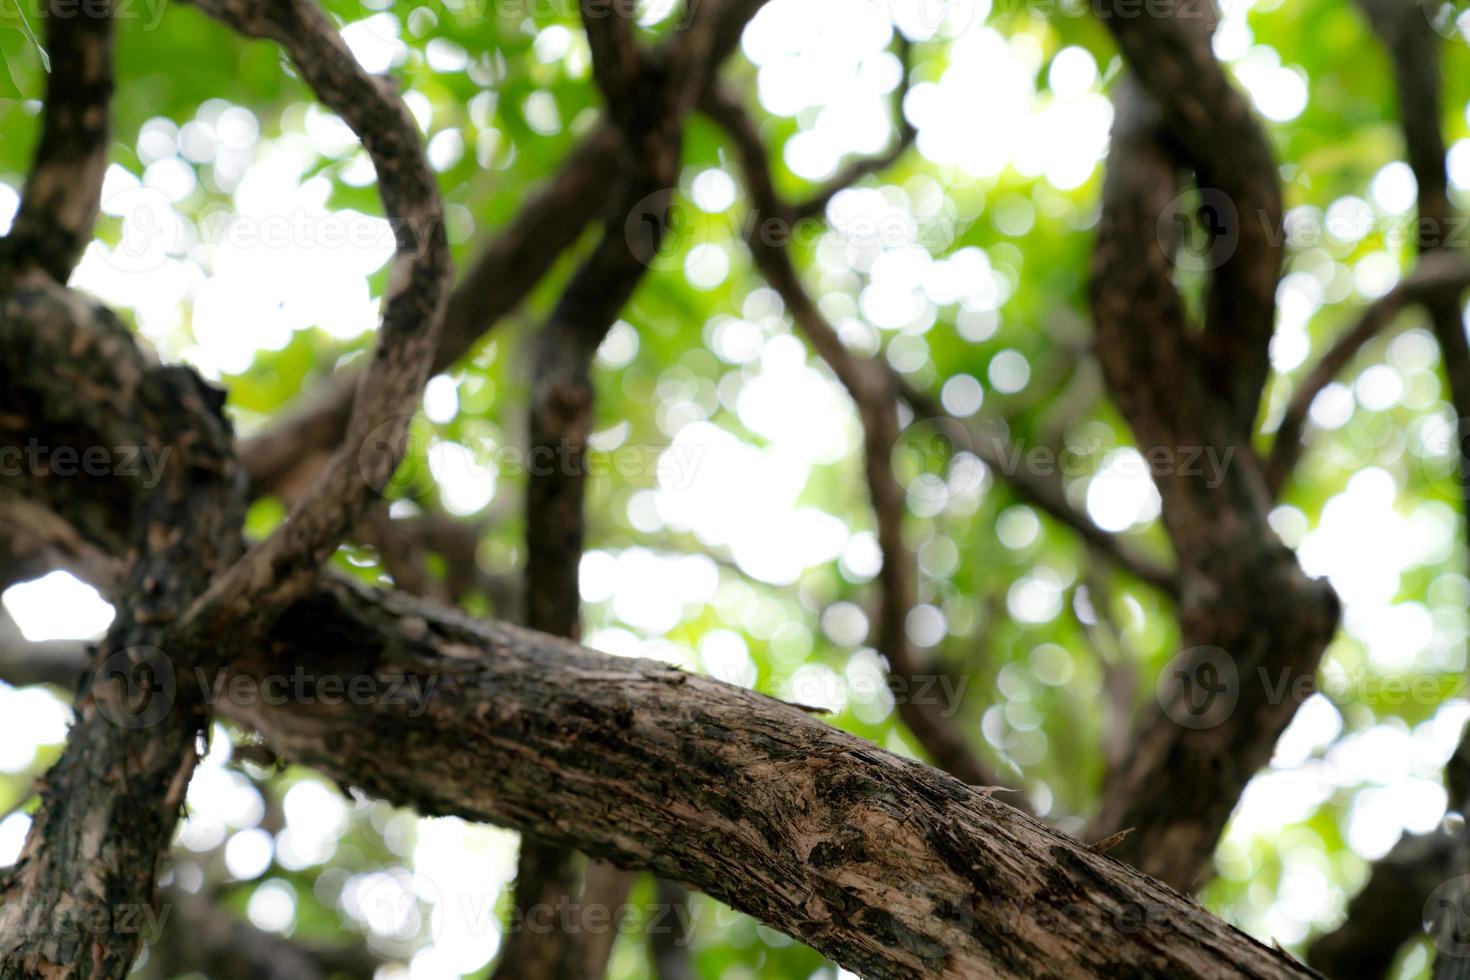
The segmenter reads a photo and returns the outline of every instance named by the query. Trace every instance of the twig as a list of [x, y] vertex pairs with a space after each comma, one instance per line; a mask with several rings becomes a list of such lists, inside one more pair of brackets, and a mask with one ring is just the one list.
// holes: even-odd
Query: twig
[[[879, 606], [875, 646], [887, 658], [891, 675], [908, 679], [922, 672], [907, 635], [906, 620], [913, 606], [914, 561], [901, 535], [906, 496], [893, 471], [891, 457], [899, 435], [896, 386], [889, 370], [880, 362], [852, 354], [825, 319], [802, 284], [786, 248], [760, 233], [764, 221], [747, 223], [746, 242], [763, 277], [782, 298], [795, 323], [850, 394], [864, 429], [865, 474], [883, 559], [879, 577]], [[733, 142], [753, 207], [767, 219], [791, 220], [792, 209], [778, 197], [772, 182], [765, 148], [752, 119], [734, 95], [713, 88], [701, 101], [701, 108], [723, 128]], [[989, 785], [998, 782], [973, 751], [942, 706], [924, 699], [902, 698], [895, 707], [900, 717], [937, 764], [970, 784]]]
[[1423, 302], [1448, 290], [1458, 291], [1470, 288], [1470, 264], [1441, 252], [1424, 256], [1411, 274], [1364, 309], [1353, 326], [1339, 336], [1315, 364], [1294, 392], [1280, 423], [1266, 468], [1267, 485], [1274, 496], [1279, 495], [1304, 450], [1303, 436], [1310, 408], [1317, 395], [1340, 374], [1364, 346], [1390, 326], [1398, 314], [1408, 307]]
[[189, 613], [190, 622], [216, 635], [247, 621], [268, 622], [303, 592], [340, 541], [360, 520], [395, 470], [433, 358], [451, 272], [441, 204], [435, 180], [424, 157], [416, 123], [389, 83], [366, 74], [314, 0], [287, 0], [259, 5], [242, 0], [196, 0], [201, 9], [245, 35], [279, 41], [317, 97], [359, 135], [375, 167], [386, 217], [395, 227], [397, 246], [375, 351], [359, 385], [345, 444], [284, 524], [220, 577]]

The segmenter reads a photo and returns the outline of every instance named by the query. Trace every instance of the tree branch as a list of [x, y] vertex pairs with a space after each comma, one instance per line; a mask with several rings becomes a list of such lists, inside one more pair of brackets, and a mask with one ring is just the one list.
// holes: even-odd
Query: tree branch
[[[812, 301], [783, 243], [762, 231], [772, 222], [792, 223], [794, 211], [778, 197], [772, 182], [765, 148], [753, 120], [732, 93], [712, 89], [701, 103], [703, 110], [723, 128], [733, 142], [757, 220], [745, 222], [745, 240], [760, 274], [781, 297], [795, 323], [850, 395], [863, 426], [865, 473], [883, 563], [879, 575], [879, 605], [874, 644], [887, 660], [891, 676], [912, 682], [932, 668], [920, 663], [907, 634], [907, 619], [913, 607], [915, 560], [903, 540], [902, 523], [906, 512], [905, 493], [893, 470], [892, 457], [899, 435], [896, 388], [889, 370], [876, 360], [852, 355]], [[937, 765], [972, 785], [996, 785], [999, 779], [983, 764], [947, 714], [945, 705], [928, 699], [898, 698], [895, 708], [902, 720]]]
[[215, 980], [326, 980], [333, 976], [371, 977], [382, 964], [362, 943], [340, 947], [308, 945], [254, 927], [203, 896], [175, 887], [161, 893], [161, 908], [170, 912], [160, 939], [149, 947], [150, 968], [145, 975], [160, 978], [200, 973]]
[[[659, 247], [669, 198], [677, 184], [684, 124], [693, 96], [717, 70], [705, 60], [722, 6], [696, 11], [691, 26], [650, 56], [638, 51], [629, 22], [602, 0], [583, 0], [582, 12], [594, 58], [594, 74], [621, 132], [624, 149], [636, 155], [623, 165], [624, 180], [615, 197], [620, 206], [606, 222], [598, 246], [573, 276], [537, 339], [529, 418], [530, 470], [526, 493], [524, 603], [525, 623], [536, 630], [574, 639], [580, 635], [580, 567], [585, 533], [586, 454], [594, 420], [594, 389], [590, 369], [598, 347], [642, 281]], [[580, 977], [587, 968], [586, 935], [522, 930], [512, 935], [495, 977]], [[516, 900], [518, 909], [548, 901], [548, 891], [575, 883], [574, 854], [524, 836]], [[654, 221], [630, 233], [628, 223], [644, 216]], [[639, 215], [649, 202], [664, 204], [653, 215]]]
[[[1447, 248], [1451, 210], [1441, 122], [1439, 39], [1417, 3], [1391, 3], [1386, 0], [1358, 0], [1388, 50], [1396, 77], [1400, 115], [1409, 163], [1417, 183], [1420, 264]], [[1424, 300], [1441, 352], [1456, 418], [1458, 455], [1456, 463], [1461, 485], [1462, 518], [1470, 523], [1470, 342], [1466, 335], [1460, 303], [1464, 284], [1432, 290]], [[1458, 942], [1462, 931], [1459, 915], [1466, 897], [1463, 875], [1470, 872], [1470, 833], [1462, 828], [1455, 836], [1451, 855], [1440, 870], [1445, 877], [1456, 876], [1433, 930], [1438, 951], [1433, 970], [1434, 980], [1465, 980], [1470, 977], [1470, 958]], [[1470, 810], [1470, 741], [1463, 739], [1446, 772], [1451, 808], [1463, 814]]]
[[1470, 263], [1441, 252], [1427, 255], [1419, 261], [1413, 272], [1363, 310], [1355, 324], [1337, 338], [1296, 388], [1279, 425], [1266, 468], [1267, 483], [1273, 497], [1278, 497], [1296, 466], [1305, 447], [1303, 436], [1311, 405], [1319, 393], [1342, 373], [1366, 344], [1383, 333], [1405, 308], [1426, 302], [1436, 295], [1470, 289]]
[[107, 163], [111, 95], [113, 91], [113, 6], [111, 0], [99, 0], [80, 9], [66, 0], [51, 0], [46, 6], [46, 42], [57, 69], [48, 73], [41, 136], [9, 236], [0, 241], [0, 273], [34, 264], [65, 285], [91, 236], [100, 205], [103, 176]]
[[898, 36], [898, 55], [901, 71], [900, 81], [894, 92], [892, 116], [897, 127], [897, 134], [891, 146], [883, 152], [872, 156], [858, 157], [844, 166], [816, 191], [791, 207], [792, 221], [797, 222], [823, 215], [832, 198], [842, 191], [851, 187], [864, 178], [882, 172], [896, 163], [913, 143], [917, 136], [917, 130], [906, 117], [903, 106], [911, 86], [912, 60], [912, 43], [900, 32]]
[[219, 578], [189, 614], [190, 626], [216, 637], [247, 622], [266, 622], [302, 593], [345, 535], [356, 526], [396, 468], [430, 368], [452, 271], [437, 185], [425, 159], [416, 124], [390, 83], [366, 74], [314, 0], [286, 0], [261, 6], [242, 0], [194, 0], [201, 9], [249, 37], [275, 40], [286, 50], [304, 81], [360, 137], [377, 173], [379, 194], [398, 241], [377, 343], [354, 400], [345, 443], [284, 524]]
[[0, 591], [16, 583], [38, 578], [53, 570], [62, 569], [93, 585], [106, 597], [116, 597], [124, 572], [122, 564], [85, 539], [68, 523], [48, 509], [16, 495], [8, 490], [0, 491], [0, 555], [4, 555], [4, 567], [0, 569]]
[[[698, 889], [811, 945], [850, 969], [870, 977], [1094, 975], [1316, 977], [1286, 954], [1259, 944], [1163, 885], [937, 770], [897, 757], [773, 698], [647, 660], [608, 656], [517, 627], [469, 618], [431, 602], [371, 590], [330, 572], [274, 626], [269, 638], [230, 668], [230, 675], [263, 683], [289, 665], [309, 680], [300, 700], [231, 697], [249, 685], [222, 684], [221, 714], [262, 734], [283, 757], [428, 816], [450, 815], [554, 835], [555, 842]], [[379, 695], [355, 700], [316, 696], [321, 683], [370, 687]]]
[[[575, 241], [605, 202], [607, 178], [618, 169], [618, 135], [614, 127], [605, 123], [596, 127], [571, 150], [552, 179], [532, 192], [511, 221], [490, 240], [450, 294], [431, 370], [442, 371], [463, 357], [522, 300]], [[363, 372], [351, 368], [333, 376], [300, 405], [256, 435], [241, 440], [238, 448], [256, 495], [284, 492], [311, 456], [333, 451], [343, 440]]]
[[661, 908], [670, 910], [664, 920], [670, 924], [667, 928], [651, 930], [648, 938], [650, 958], [654, 980], [696, 980], [689, 947], [691, 939], [687, 916], [679, 912], [688, 908], [690, 897], [685, 888], [665, 879], [658, 879], [656, 885], [656, 899]]
[[1092, 548], [1123, 570], [1176, 599], [1180, 593], [1177, 575], [1173, 569], [1135, 548], [1115, 534], [1102, 529], [1086, 513], [1075, 508], [1068, 500], [1060, 475], [1041, 474], [1015, 463], [1022, 456], [999, 431], [982, 431], [976, 424], [953, 417], [933, 396], [916, 388], [897, 372], [893, 372], [900, 396], [920, 418], [941, 421], [965, 434], [959, 445], [973, 453], [1000, 479], [1022, 498], [1032, 503], [1054, 519], [1070, 527]]
[[[1117, 89], [1115, 121], [1090, 282], [1099, 357], [1110, 389], [1145, 456], [1175, 461], [1153, 477], [1162, 499], [1162, 518], [1179, 558], [1179, 617], [1184, 651], [1167, 667], [1159, 701], [1143, 714], [1124, 760], [1104, 780], [1102, 806], [1091, 834], [1098, 836], [1136, 828], [1112, 853], [1182, 889], [1192, 888], [1207, 870], [1218, 836], [1248, 780], [1265, 764], [1298, 703], [1267, 684], [1310, 679], [1338, 620], [1337, 600], [1325, 584], [1308, 579], [1269, 527], [1267, 489], [1251, 448], [1244, 403], [1246, 387], [1207, 384], [1204, 378], [1225, 356], [1197, 348], [1171, 275], [1173, 241], [1160, 235], [1160, 218], [1177, 192], [1178, 163], [1168, 146], [1163, 114], [1136, 80], [1126, 79]], [[1208, 450], [1220, 461], [1209, 479], [1182, 463], [1186, 453]], [[1211, 692], [1200, 705], [1196, 681]], [[1248, 363], [1231, 370], [1254, 371]]]
[[[1215, 207], [1219, 221], [1210, 225], [1212, 273], [1206, 301], [1205, 321], [1197, 342], [1202, 355], [1198, 375], [1228, 405], [1231, 419], [1238, 431], [1251, 432], [1269, 368], [1268, 346], [1274, 326], [1276, 289], [1282, 261], [1282, 205], [1277, 173], [1268, 142], [1246, 99], [1235, 89], [1212, 53], [1211, 42], [1216, 15], [1212, 1], [1168, 0], [1143, 16], [1125, 0], [1105, 0], [1098, 12], [1146, 91], [1157, 103], [1161, 132], [1195, 173], [1205, 207]], [[1163, 206], [1151, 215], [1156, 220], [1167, 213]]]
[[1127, 973], [1181, 977], [1313, 975], [1281, 952], [1264, 948], [1156, 882], [933, 769], [888, 754], [774, 699], [646, 660], [611, 657], [519, 628], [483, 621], [327, 576], [315, 594], [280, 619], [269, 641], [231, 669], [259, 680], [292, 663], [314, 678], [369, 679], [383, 692], [391, 681], [420, 695], [337, 704], [315, 697], [290, 704], [222, 702], [222, 713], [260, 732], [283, 757], [428, 815], [452, 814], [541, 834], [550, 841], [697, 888], [802, 940], [853, 971], [870, 977], [1096, 975]]
[[1308, 963], [1335, 980], [1379, 980], [1387, 976], [1400, 947], [1410, 938], [1423, 933], [1422, 916], [1431, 893], [1445, 882], [1454, 858], [1455, 843], [1450, 836], [1441, 833], [1403, 837], [1387, 855], [1374, 863], [1367, 885], [1348, 903], [1346, 919], [1338, 928], [1313, 940], [1307, 950]]
[[639, 104], [644, 72], [641, 55], [633, 34], [632, 23], [628, 8], [611, 0], [580, 0], [581, 18], [592, 54], [593, 74], [607, 102], [607, 110], [623, 130], [637, 127], [638, 114], [645, 108]]
[[[162, 367], [147, 370], [135, 386], [134, 416], [165, 464], [158, 482], [134, 512], [133, 556], [116, 617], [76, 703], [76, 720], [60, 760], [48, 771], [23, 851], [13, 868], [0, 876], [0, 902], [10, 914], [0, 919], [0, 974], [7, 976], [122, 978], [136, 954], [139, 934], [112, 926], [120, 914], [144, 908], [152, 899], [155, 867], [167, 847], [197, 755], [196, 741], [207, 726], [207, 709], [190, 671], [205, 661], [207, 648], [177, 648], [169, 640], [182, 610], [237, 553], [245, 505], [244, 480], [231, 453], [231, 432], [221, 413], [224, 394], [206, 386], [187, 369]], [[42, 275], [28, 274], [7, 297], [6, 312], [31, 315], [0, 320], [0, 333], [20, 333], [51, 338], [109, 336], [115, 320]], [[107, 346], [93, 342], [72, 345], [73, 358], [106, 356]], [[152, 696], [168, 686], [169, 708], [158, 714]]]

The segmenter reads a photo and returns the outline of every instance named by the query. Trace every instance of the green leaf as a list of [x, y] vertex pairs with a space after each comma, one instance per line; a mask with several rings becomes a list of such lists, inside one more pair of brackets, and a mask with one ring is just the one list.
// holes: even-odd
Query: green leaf
[[22, 3], [16, 2], [16, 10], [19, 15], [21, 24], [21, 30], [35, 47], [39, 55], [43, 69], [49, 74], [51, 69], [49, 56], [44, 47], [36, 35], [27, 17]]
[[12, 78], [4, 57], [4, 52], [0, 49], [0, 98], [18, 99], [21, 94]]

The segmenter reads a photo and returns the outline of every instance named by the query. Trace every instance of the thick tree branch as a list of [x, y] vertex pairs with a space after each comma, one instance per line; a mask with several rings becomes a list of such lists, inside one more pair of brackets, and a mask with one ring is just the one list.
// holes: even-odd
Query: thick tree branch
[[[110, 925], [120, 910], [150, 902], [156, 865], [173, 829], [209, 716], [204, 689], [191, 674], [249, 635], [227, 633], [225, 628], [269, 620], [311, 583], [317, 569], [367, 506], [374, 485], [390, 475], [425, 378], [450, 269], [436, 187], [422, 156], [416, 127], [403, 104], [362, 71], [324, 15], [303, 0], [247, 9], [226, 3], [210, 8], [249, 35], [275, 37], [289, 50], [303, 78], [362, 136], [379, 174], [380, 193], [399, 240], [375, 361], [364, 376], [368, 394], [358, 401], [349, 428], [349, 445], [364, 443], [378, 428], [380, 443], [340, 456], [283, 529], [213, 582], [220, 589], [196, 602], [214, 573], [238, 554], [245, 496], [245, 481], [234, 460], [230, 430], [220, 414], [224, 396], [205, 387], [186, 369], [154, 368], [138, 374], [140, 357], [122, 355], [120, 376], [135, 383], [135, 418], [124, 417], [167, 462], [160, 483], [141, 498], [133, 531], [137, 552], [119, 614], [101, 651], [101, 666], [77, 703], [78, 720], [61, 759], [49, 772], [22, 856], [0, 886], [8, 906], [21, 910], [0, 925], [1, 972], [8, 976], [123, 976], [136, 953], [138, 934]], [[5, 332], [12, 337], [72, 330], [85, 337], [91, 356], [108, 347], [109, 321], [68, 294], [16, 275], [6, 298]], [[45, 404], [104, 405], [84, 390], [40, 399]], [[77, 938], [78, 918], [105, 911], [108, 925]], [[97, 53], [82, 50], [79, 63], [58, 65], [60, 72], [85, 72]], [[35, 416], [23, 399], [7, 406], [24, 418]], [[145, 697], [141, 712], [135, 707], [140, 673]], [[111, 375], [115, 365], [105, 361], [96, 370]], [[87, 417], [100, 430], [114, 423]], [[191, 601], [196, 613], [180, 615]]]
[[451, 815], [552, 834], [558, 843], [698, 889], [808, 943], [848, 968], [870, 977], [993, 976], [1030, 980], [1036, 976], [1316, 977], [1284, 953], [1261, 945], [1161, 884], [932, 768], [894, 756], [778, 700], [651, 661], [612, 657], [507, 624], [473, 620], [431, 602], [371, 590], [329, 573], [313, 593], [276, 622], [269, 640], [229, 669], [260, 684], [291, 664], [315, 684], [369, 685], [382, 696], [355, 701], [311, 696], [285, 703], [225, 696], [216, 707], [228, 718], [262, 733], [283, 757], [427, 815]]
[[627, 868], [647, 870], [707, 893], [801, 939], [864, 977], [1076, 976], [1277, 977], [1312, 975], [1285, 954], [1259, 945], [1158, 883], [927, 766], [897, 758], [771, 698], [649, 661], [610, 657], [516, 627], [472, 620], [423, 602], [376, 593], [329, 575], [316, 593], [281, 619], [267, 644], [231, 668], [257, 679], [297, 664], [314, 678], [372, 678], [382, 692], [391, 681], [422, 695], [341, 705], [313, 697], [297, 704], [221, 703], [224, 714], [261, 732], [282, 756], [425, 814], [454, 814], [535, 833]]
[[643, 58], [633, 34], [632, 9], [611, 0], [580, 0], [581, 18], [591, 50], [594, 76], [607, 101], [608, 112], [624, 130], [636, 127], [639, 112], [643, 110], [639, 98], [643, 80]]
[[[230, 430], [221, 413], [223, 394], [202, 384], [188, 369], [157, 367], [144, 372], [135, 387], [134, 417], [165, 464], [159, 482], [133, 511], [133, 557], [117, 615], [99, 652], [98, 667], [83, 686], [76, 705], [76, 721], [61, 759], [48, 771], [24, 849], [14, 867], [0, 878], [0, 901], [10, 913], [0, 923], [0, 975], [11, 977], [123, 977], [136, 954], [139, 933], [112, 926], [122, 911], [144, 908], [152, 899], [155, 866], [167, 847], [197, 754], [196, 742], [208, 721], [201, 690], [190, 684], [192, 668], [205, 662], [206, 650], [173, 648], [169, 637], [183, 609], [237, 553], [245, 501], [244, 480], [232, 456]], [[20, 277], [6, 299], [0, 333], [106, 338], [116, 326], [110, 315], [38, 274]], [[76, 357], [107, 355], [107, 344], [75, 344]], [[160, 716], [154, 697], [167, 687], [169, 704]], [[93, 393], [72, 392], [83, 401]]]
[[[1185, 648], [1169, 667], [1160, 701], [1141, 718], [1125, 760], [1106, 777], [1095, 836], [1136, 828], [1112, 853], [1183, 889], [1192, 888], [1208, 868], [1216, 840], [1248, 780], [1264, 765], [1297, 706], [1288, 682], [1311, 677], [1337, 622], [1337, 602], [1327, 585], [1307, 579], [1266, 522], [1269, 496], [1252, 451], [1241, 400], [1243, 389], [1204, 384], [1205, 363], [1218, 364], [1222, 355], [1197, 349], [1171, 275], [1173, 241], [1160, 236], [1159, 219], [1176, 193], [1178, 171], [1157, 106], [1135, 80], [1120, 84], [1091, 279], [1098, 352], [1111, 393], [1130, 424], [1142, 452], [1182, 461], [1186, 452], [1212, 450], [1221, 463], [1208, 479], [1193, 468], [1177, 464], [1155, 474], [1166, 526], [1178, 555], [1180, 583], [1179, 619]], [[1208, 691], [1202, 707], [1196, 682]]]
[[[79, 295], [38, 283], [35, 271], [19, 274], [14, 287], [0, 294], [0, 443], [5, 447], [7, 501], [23, 500], [61, 515], [85, 542], [109, 555], [123, 555], [131, 541], [133, 509], [141, 505], [167, 462], [141, 435], [137, 396], [154, 364], [140, 352], [131, 331], [109, 311]], [[37, 538], [33, 547], [60, 547], [75, 551], [54, 529], [28, 526], [31, 514], [18, 504], [9, 508], [23, 530], [14, 532]]]
[[[1158, 103], [1162, 132], [1183, 163], [1194, 170], [1205, 208], [1214, 208], [1215, 219], [1206, 225], [1212, 236], [1209, 259], [1213, 270], [1207, 295], [1205, 319], [1198, 341], [1202, 356], [1198, 374], [1227, 406], [1237, 430], [1250, 433], [1269, 371], [1268, 345], [1274, 326], [1276, 289], [1282, 261], [1282, 204], [1277, 173], [1268, 142], [1245, 97], [1235, 89], [1212, 53], [1211, 40], [1216, 15], [1212, 0], [1171, 0], [1142, 14], [1126, 0], [1104, 0], [1098, 12], [1149, 95]], [[1167, 198], [1152, 216], [1156, 223], [1167, 211]]]

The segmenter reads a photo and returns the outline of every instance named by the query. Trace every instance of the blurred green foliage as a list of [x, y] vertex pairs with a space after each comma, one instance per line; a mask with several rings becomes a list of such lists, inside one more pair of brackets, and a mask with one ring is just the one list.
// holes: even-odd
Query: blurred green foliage
[[[1097, 797], [1109, 727], [1127, 723], [1111, 709], [1105, 680], [1122, 676], [1135, 708], [1145, 704], [1179, 637], [1168, 600], [1090, 555], [1073, 533], [1032, 508], [992, 474], [979, 491], [932, 507], [919, 492], [905, 533], [921, 559], [920, 601], [942, 611], [943, 634], [928, 652], [949, 669], [970, 676], [956, 715], [980, 752], [1044, 811], [1077, 828]], [[984, 418], [1004, 420], [1019, 444], [1076, 446], [1085, 471], [1069, 475], [1069, 496], [1086, 507], [1089, 475], [1131, 436], [1098, 387], [1087, 349], [1087, 265], [1102, 165], [1080, 186], [1064, 189], [1010, 166], [987, 178], [926, 159], [921, 148], [867, 184], [913, 211], [942, 214], [947, 235], [926, 244], [934, 260], [979, 248], [1009, 292], [993, 314], [935, 302], [927, 330], [864, 329], [860, 297], [870, 275], [822, 258], [821, 238], [796, 244], [797, 259], [828, 311], [934, 393], [962, 374], [981, 382]], [[403, 47], [391, 74], [429, 110], [426, 137], [458, 131], [465, 151], [439, 173], [461, 266], [511, 216], [592, 122], [599, 104], [573, 5], [328, 1], [341, 22], [394, 25]], [[744, 210], [739, 195], [724, 213], [691, 215], [700, 230], [647, 278], [624, 314], [635, 348], [599, 360], [598, 430], [609, 446], [665, 447], [689, 420], [709, 421], [757, 448], [771, 444], [740, 407], [761, 363], [716, 355], [720, 324], [761, 318], [760, 285], [736, 232]], [[809, 566], [792, 584], [764, 582], [689, 531], [661, 525], [649, 501], [658, 480], [647, 472], [593, 478], [588, 504], [588, 550], [710, 553], [719, 583], [704, 601], [683, 603], [676, 623], [654, 637], [623, 620], [610, 598], [586, 603], [588, 637], [635, 636], [683, 648], [697, 670], [702, 641], [715, 631], [733, 631], [749, 654], [755, 688], [786, 697], [793, 674], [849, 679], [865, 654], [836, 618], [872, 607], [871, 576], [842, 559]], [[1403, 154], [1387, 57], [1346, 0], [1264, 1], [1244, 18], [1254, 41], [1306, 78], [1309, 97], [1299, 115], [1269, 124], [1289, 208], [1326, 210], [1346, 196], [1366, 197], [1373, 177]], [[119, 21], [113, 163], [141, 177], [138, 135], [152, 119], [182, 127], [229, 104], [250, 110], [261, 130], [254, 152], [307, 130], [309, 96], [272, 44], [242, 41], [186, 4], [136, 1]], [[1342, 786], [1272, 833], [1229, 834], [1205, 903], [1257, 934], [1299, 949], [1311, 929], [1331, 926], [1368, 868], [1345, 834], [1361, 786]], [[1345, 378], [1385, 362], [1398, 372], [1406, 395], [1383, 408], [1356, 407], [1335, 431], [1318, 431], [1280, 511], [1284, 536], [1301, 538], [1357, 472], [1376, 466], [1393, 478], [1398, 514], [1442, 516], [1459, 507], [1456, 486], [1417, 454], [1413, 433], [1444, 399], [1433, 357], [1395, 341], [1419, 321], [1410, 313], [1403, 327], [1367, 348]], [[1403, 570], [1393, 602], [1430, 610], [1437, 642], [1399, 669], [1434, 679], [1436, 695], [1423, 704], [1339, 703], [1340, 740], [1380, 727], [1416, 732], [1463, 691], [1466, 560], [1456, 517], [1440, 523], [1445, 546]], [[576, 262], [570, 254], [474, 355], [450, 371], [458, 408], [422, 431], [482, 455], [524, 441], [528, 340]], [[374, 803], [356, 803], [330, 856], [295, 870], [277, 865], [226, 888], [241, 914], [264, 881], [284, 882], [295, 896], [288, 928], [296, 937], [329, 938], [361, 928], [340, 907], [349, 876], [412, 863], [414, 822]], [[240, 427], [254, 430], [372, 341], [305, 328], [224, 380]], [[832, 976], [818, 955], [701, 897], [693, 950], [700, 976], [715, 978]], [[31, 151], [44, 81], [38, 54], [13, 15], [0, 18], [0, 180], [18, 189]], [[1034, 71], [1038, 99], [1049, 99], [1048, 70], [1057, 52], [1076, 46], [1092, 54], [1105, 90], [1121, 69], [1108, 35], [1092, 19], [1010, 4], [984, 26], [1042, 56]], [[854, 534], [872, 530], [852, 417], [846, 417], [849, 451], [811, 465], [798, 502], [836, 517]], [[1412, 236], [1393, 239], [1382, 226], [1354, 241], [1291, 248], [1286, 270], [1330, 283], [1370, 256], [1385, 255], [1400, 269], [1412, 261]], [[519, 473], [500, 470], [479, 553], [483, 568], [510, 574], [522, 558]], [[1272, 381], [1263, 413], [1269, 430], [1300, 374], [1365, 301], [1346, 288], [1303, 318], [1309, 353]], [[882, 700], [847, 697], [830, 720], [898, 752], [919, 752]], [[304, 177], [330, 181], [329, 208], [380, 213], [372, 184], [346, 178], [360, 153], [319, 153]], [[1467, 138], [1470, 50], [1463, 38], [1444, 43], [1445, 133], [1450, 145]], [[814, 187], [789, 167], [788, 145], [815, 121], [809, 110], [792, 117], [761, 114], [778, 185], [793, 197]], [[720, 167], [739, 182], [720, 132], [699, 117], [688, 126], [683, 184]], [[198, 184], [176, 205], [184, 216], [232, 206], [232, 189], [206, 161], [190, 162]], [[1330, 667], [1357, 678], [1385, 671], [1350, 628], [1329, 649]], [[1289, 867], [1317, 869], [1321, 897], [1305, 919], [1280, 905]], [[692, 284], [678, 250], [717, 245], [730, 267], [715, 284]], [[915, 45], [913, 80], [936, 83], [950, 67], [951, 46], [941, 38]], [[21, 800], [56, 752], [46, 746], [24, 770], [0, 775], [0, 808]], [[1044, 572], [1056, 602], [1044, 616], [1016, 616], [1017, 594]], [[1030, 380], [1010, 394], [994, 385], [996, 356], [1010, 350], [1025, 356]], [[640, 938], [625, 935], [615, 952], [615, 977], [648, 975]], [[387, 581], [372, 550], [349, 547], [340, 560], [369, 581]], [[943, 469], [921, 442], [899, 462], [910, 481]], [[171, 357], [194, 345], [188, 304], [175, 331], [153, 340]], [[249, 770], [268, 800], [309, 774]], [[1141, 547], [1166, 556], [1163, 531], [1151, 520], [1128, 531]], [[255, 506], [249, 530], [263, 535], [284, 515], [277, 500]], [[419, 508], [443, 507], [441, 489], [426, 471], [412, 494]], [[726, 73], [753, 93], [756, 69], [737, 54]], [[779, 313], [761, 321], [762, 344], [791, 330]], [[1423, 948], [1406, 954], [1403, 975], [1427, 974]], [[227, 880], [217, 860], [202, 852], [189, 860]], [[100, 225], [105, 244], [122, 234], [115, 215]], [[1298, 765], [1320, 764], [1332, 746], [1319, 744]], [[432, 941], [428, 925], [396, 953]], [[208, 275], [207, 262], [180, 256], [195, 275]], [[645, 881], [633, 901], [653, 901]], [[668, 34], [668, 19], [645, 33]]]

